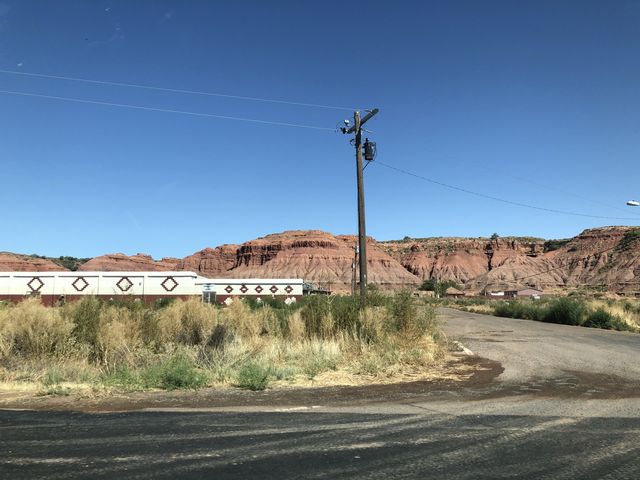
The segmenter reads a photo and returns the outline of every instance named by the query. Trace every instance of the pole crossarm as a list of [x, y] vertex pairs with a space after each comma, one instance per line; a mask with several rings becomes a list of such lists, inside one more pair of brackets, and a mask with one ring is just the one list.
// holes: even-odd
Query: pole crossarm
[[346, 134], [350, 134], [355, 132], [360, 128], [370, 119], [379, 112], [379, 108], [374, 108], [363, 117], [361, 119], [358, 127], [357, 128], [355, 124], [344, 132]]

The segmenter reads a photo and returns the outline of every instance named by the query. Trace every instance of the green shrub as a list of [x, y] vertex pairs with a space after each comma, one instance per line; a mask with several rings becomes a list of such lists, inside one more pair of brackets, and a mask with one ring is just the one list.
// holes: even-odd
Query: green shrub
[[91, 296], [83, 297], [83, 298], [74, 304], [70, 304], [65, 307], [70, 314], [71, 319], [74, 325], [72, 334], [76, 340], [94, 347], [96, 343], [100, 320], [100, 312], [102, 308], [102, 303], [97, 297]]
[[108, 387], [114, 387], [121, 390], [128, 391], [134, 391], [142, 388], [140, 377], [132, 372], [132, 371], [127, 365], [120, 365], [116, 369], [103, 373], [99, 378], [99, 383]]
[[338, 297], [333, 299], [330, 305], [331, 317], [333, 321], [332, 329], [332, 333], [344, 332], [350, 334], [360, 335], [361, 326], [360, 317], [360, 302], [356, 299], [352, 297]]
[[193, 360], [186, 355], [178, 353], [170, 358], [169, 360], [149, 367], [142, 372], [141, 377], [142, 385], [146, 388], [157, 388], [170, 390], [179, 389], [195, 389], [203, 387], [207, 384], [208, 380], [207, 376], [197, 368]]
[[624, 233], [623, 237], [620, 241], [616, 247], [617, 250], [623, 251], [628, 250], [635, 246], [635, 245], [640, 239], [640, 229], [636, 228], [633, 228]]
[[548, 240], [544, 242], [543, 248], [545, 253], [557, 250], [563, 247], [568, 243], [569, 243], [570, 239], [551, 239], [553, 240]]
[[424, 280], [422, 284], [420, 285], [419, 290], [424, 291], [435, 291], [437, 283], [435, 279], [434, 278], [431, 278]]
[[59, 384], [64, 381], [64, 374], [59, 368], [53, 367], [46, 372], [42, 380], [43, 385], [47, 387]]
[[272, 373], [272, 369], [267, 366], [263, 366], [253, 361], [251, 361], [242, 366], [238, 373], [237, 377], [236, 386], [254, 391], [264, 390], [268, 386]]
[[586, 308], [583, 302], [566, 298], [561, 298], [550, 304], [544, 316], [543, 321], [550, 323], [566, 324], [571, 325], [580, 325], [584, 322], [584, 318], [586, 314]]
[[370, 284], [367, 289], [367, 293], [365, 299], [365, 306], [374, 307], [381, 307], [388, 306], [390, 299], [389, 295], [382, 292], [378, 286], [374, 284]]
[[414, 326], [417, 318], [417, 308], [412, 297], [411, 292], [407, 290], [403, 290], [394, 296], [391, 307], [391, 313], [394, 330], [406, 333]]
[[599, 307], [598, 309], [589, 313], [583, 325], [588, 327], [608, 329], [623, 330], [628, 328], [621, 319]]
[[301, 310], [301, 317], [304, 324], [306, 336], [311, 338], [315, 337], [319, 338], [323, 338], [327, 335], [326, 326], [326, 322], [331, 313], [331, 306], [327, 297], [313, 295], [315, 296], [310, 296]]
[[510, 302], [504, 302], [500, 303], [494, 307], [494, 315], [501, 317], [514, 318], [542, 321], [546, 313], [544, 306], [537, 304], [527, 303], [520, 301], [512, 301]]

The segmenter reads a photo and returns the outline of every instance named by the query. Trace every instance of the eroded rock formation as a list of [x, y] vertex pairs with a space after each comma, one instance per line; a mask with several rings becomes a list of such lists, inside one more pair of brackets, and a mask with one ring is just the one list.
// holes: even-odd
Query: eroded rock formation
[[66, 269], [49, 259], [36, 257], [32, 256], [3, 252], [0, 255], [0, 271], [65, 271]]
[[[425, 279], [452, 280], [471, 292], [486, 290], [513, 289], [528, 286], [546, 289], [586, 285], [616, 291], [640, 291], [640, 227], [603, 227], [586, 230], [571, 240], [551, 241], [526, 237], [480, 238], [433, 238], [378, 242], [371, 238], [367, 241], [369, 282], [388, 288], [416, 287]], [[289, 231], [269, 235], [238, 245], [224, 245], [214, 248], [206, 248], [182, 259], [168, 258], [157, 260], [143, 254], [129, 256], [119, 253], [96, 257], [81, 265], [80, 270], [134, 271], [189, 270], [207, 277], [232, 278], [268, 277], [281, 278], [302, 278], [338, 292], [348, 291], [351, 285], [356, 237], [311, 230], [307, 231]], [[0, 271], [66, 270], [52, 259], [0, 252]]]
[[130, 257], [121, 253], [114, 253], [96, 257], [92, 259], [80, 266], [79, 270], [84, 271], [166, 271], [175, 270], [177, 265], [181, 260], [172, 258], [164, 258], [160, 260], [155, 260], [149, 255], [139, 253]]

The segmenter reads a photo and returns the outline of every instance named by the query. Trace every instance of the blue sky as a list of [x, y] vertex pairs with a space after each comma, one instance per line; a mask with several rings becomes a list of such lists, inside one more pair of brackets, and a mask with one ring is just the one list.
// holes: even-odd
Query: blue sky
[[[624, 206], [625, 200], [640, 197], [640, 1], [443, 1], [405, 2], [195, 1], [66, 1], [0, 0], [0, 69], [16, 71], [364, 109], [377, 106], [381, 113], [367, 125], [379, 149], [379, 161], [434, 180], [515, 202], [603, 217], [629, 217], [629, 220], [563, 215], [506, 204], [452, 190], [373, 164], [366, 171], [367, 233], [379, 239], [433, 236], [531, 235], [552, 238], [572, 236], [589, 227], [639, 223], [640, 213]], [[356, 233], [354, 152], [346, 137], [333, 131], [280, 126], [5, 94], [0, 94], [0, 250], [51, 255], [93, 256], [109, 252], [146, 252], [156, 256], [184, 256], [207, 246], [239, 242], [286, 229], [321, 229], [336, 233]], [[352, 111], [167, 92], [0, 73], [0, 90], [333, 128]]]

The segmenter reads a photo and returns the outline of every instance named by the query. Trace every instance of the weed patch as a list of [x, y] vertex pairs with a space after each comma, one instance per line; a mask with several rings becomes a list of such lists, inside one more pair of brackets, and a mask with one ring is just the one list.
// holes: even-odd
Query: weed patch
[[260, 364], [254, 361], [251, 361], [242, 366], [238, 372], [236, 384], [238, 387], [248, 389], [254, 391], [260, 391], [266, 389], [269, 383], [272, 372], [271, 368]]

